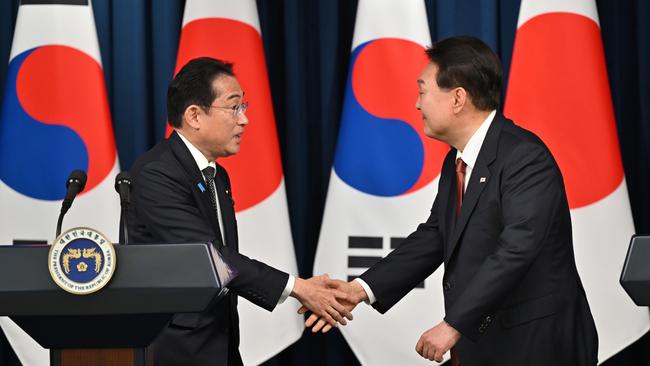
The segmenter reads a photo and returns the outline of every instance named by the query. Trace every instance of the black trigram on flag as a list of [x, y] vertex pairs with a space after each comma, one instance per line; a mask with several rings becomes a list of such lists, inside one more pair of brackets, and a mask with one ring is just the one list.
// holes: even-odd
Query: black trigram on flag
[[[383, 258], [387, 251], [389, 252], [401, 245], [405, 238], [399, 237], [387, 237], [389, 244], [389, 248], [384, 247], [384, 237], [357, 236], [348, 236], [348, 248], [354, 251], [359, 250], [363, 250], [364, 255], [360, 255], [352, 254], [348, 255], [348, 282], [358, 277], [358, 274], [350, 274], [353, 273], [359, 273], [372, 266]], [[417, 288], [424, 288], [424, 281], [415, 286]]]

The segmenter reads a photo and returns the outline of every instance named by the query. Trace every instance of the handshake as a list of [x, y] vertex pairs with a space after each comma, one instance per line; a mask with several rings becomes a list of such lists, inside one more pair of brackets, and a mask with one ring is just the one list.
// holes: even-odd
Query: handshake
[[354, 281], [347, 282], [340, 280], [332, 279], [326, 274], [318, 276], [315, 276], [309, 279], [302, 279], [297, 277], [291, 296], [295, 298], [301, 302], [302, 306], [298, 311], [299, 314], [305, 314], [309, 309], [312, 313], [305, 323], [306, 327], [311, 327], [314, 333], [322, 330], [323, 334], [339, 324], [346, 325], [348, 320], [354, 319], [351, 313], [357, 304], [368, 299], [366, 292], [358, 282]]
[[[358, 280], [348, 282], [332, 279], [326, 274], [320, 276], [316, 276], [306, 280], [297, 278], [291, 295], [302, 303], [302, 307], [298, 310], [298, 314], [303, 314], [310, 310], [311, 314], [305, 323], [306, 327], [311, 327], [314, 333], [321, 331], [325, 333], [338, 324], [347, 324], [347, 320], [353, 320], [351, 312], [359, 302], [368, 300], [368, 295]], [[415, 347], [416, 352], [428, 360], [442, 362], [444, 354], [448, 351], [459, 341], [461, 334], [444, 320], [422, 334]]]

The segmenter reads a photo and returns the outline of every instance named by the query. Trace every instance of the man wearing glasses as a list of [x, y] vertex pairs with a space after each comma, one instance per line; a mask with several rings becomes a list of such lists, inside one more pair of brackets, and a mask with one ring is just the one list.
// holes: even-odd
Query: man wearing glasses
[[215, 161], [239, 152], [241, 140], [248, 121], [245, 113], [249, 104], [243, 101], [244, 93], [232, 70], [232, 65], [212, 58], [196, 58], [185, 65], [170, 83], [167, 96], [168, 120], [174, 131], [167, 140], [162, 141], [138, 159], [131, 170], [135, 182], [129, 212], [129, 235], [134, 243], [150, 243], [213, 242], [228, 263], [240, 273], [228, 286], [230, 291], [224, 298], [200, 314], [177, 314], [153, 344], [155, 365], [240, 365], [237, 295], [244, 297], [253, 303], [270, 311], [289, 296], [295, 297], [306, 307], [329, 320], [330, 325], [353, 317], [337, 300], [344, 301], [347, 295], [339, 291], [326, 288], [326, 277], [315, 277], [308, 280], [300, 279], [238, 253], [238, 238], [229, 178], [226, 170]]

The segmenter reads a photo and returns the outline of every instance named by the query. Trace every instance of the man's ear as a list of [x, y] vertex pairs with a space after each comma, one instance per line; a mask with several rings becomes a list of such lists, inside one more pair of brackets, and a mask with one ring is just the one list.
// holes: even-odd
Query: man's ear
[[199, 106], [193, 104], [188, 106], [185, 110], [183, 114], [183, 119], [191, 129], [197, 130], [200, 128], [199, 115], [202, 112]]
[[452, 91], [453, 103], [452, 109], [455, 114], [460, 113], [468, 102], [469, 102], [468, 97], [469, 97], [465, 89], [461, 87], [457, 87]]

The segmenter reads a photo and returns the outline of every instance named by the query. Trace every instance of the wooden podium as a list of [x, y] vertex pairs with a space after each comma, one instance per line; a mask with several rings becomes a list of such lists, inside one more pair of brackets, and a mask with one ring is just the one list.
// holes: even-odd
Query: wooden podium
[[115, 273], [108, 285], [99, 291], [88, 295], [73, 295], [59, 288], [52, 280], [48, 268], [48, 256], [49, 246], [0, 246], [0, 315], [8, 316], [42, 346], [50, 349], [51, 366], [133, 365], [141, 366], [154, 364], [153, 355], [147, 348], [175, 313], [187, 313], [204, 311], [213, 301], [218, 301], [226, 266], [210, 244], [115, 245], [117, 260]]

